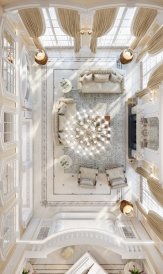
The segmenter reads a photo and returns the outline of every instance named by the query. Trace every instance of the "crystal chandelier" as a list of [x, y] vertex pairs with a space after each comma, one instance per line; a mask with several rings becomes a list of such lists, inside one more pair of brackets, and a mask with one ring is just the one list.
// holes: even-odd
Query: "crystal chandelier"
[[[106, 149], [106, 146], [109, 146], [110, 142], [110, 116], [99, 116], [99, 114], [94, 113], [94, 115], [92, 110], [88, 111], [84, 110], [81, 112], [77, 112], [76, 116], [72, 116], [66, 124], [66, 129], [65, 127], [66, 133], [65, 138], [68, 146], [76, 152], [76, 153], [87, 156], [93, 156], [94, 154], [98, 154]], [[106, 121], [106, 117], [108, 118]]]

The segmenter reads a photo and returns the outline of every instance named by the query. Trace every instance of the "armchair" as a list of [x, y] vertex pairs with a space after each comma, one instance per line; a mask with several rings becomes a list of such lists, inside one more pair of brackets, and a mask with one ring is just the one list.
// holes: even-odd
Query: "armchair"
[[108, 183], [112, 189], [122, 188], [128, 186], [127, 181], [127, 179], [125, 175], [125, 171], [123, 166], [119, 167], [115, 167], [110, 169], [106, 169], [106, 175]]
[[97, 183], [98, 169], [88, 168], [84, 167], [80, 167], [78, 177], [78, 184], [80, 187], [89, 188], [95, 188]]

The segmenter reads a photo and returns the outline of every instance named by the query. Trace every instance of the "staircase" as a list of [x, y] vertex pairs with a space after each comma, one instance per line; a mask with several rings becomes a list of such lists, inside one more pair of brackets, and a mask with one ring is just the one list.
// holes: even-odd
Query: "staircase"
[[[32, 264], [33, 268], [36, 272], [38, 274], [65, 274], [68, 269], [73, 265], [69, 264]], [[101, 265], [106, 272], [106, 273], [111, 274], [123, 274], [124, 264], [117, 264], [119, 265], [111, 264], [101, 264]]]
[[25, 258], [45, 258], [51, 253], [66, 246], [73, 245], [80, 245], [87, 244], [101, 246], [107, 248], [109, 247], [110, 250], [122, 256], [123, 259], [137, 259], [135, 258], [143, 259], [144, 255], [140, 246], [141, 241], [137, 240], [136, 243], [131, 240], [130, 242], [126, 243], [124, 239], [116, 235], [111, 234], [106, 232], [101, 229], [76, 229], [72, 230], [65, 230], [64, 232], [60, 232], [52, 235], [43, 240], [39, 241], [29, 241], [25, 242], [21, 241], [18, 243], [26, 244], [27, 248], [25, 252]]

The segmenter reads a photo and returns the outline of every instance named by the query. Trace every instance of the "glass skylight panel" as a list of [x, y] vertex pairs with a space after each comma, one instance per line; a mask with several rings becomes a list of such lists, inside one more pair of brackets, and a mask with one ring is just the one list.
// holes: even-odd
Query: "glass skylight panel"
[[137, 8], [130, 8], [120, 7], [115, 22], [111, 30], [104, 36], [98, 39], [98, 47], [103, 47], [110, 46], [114, 47], [115, 46], [126, 46], [126, 47], [130, 45], [134, 39], [134, 36], [132, 36], [131, 31], [131, 26], [132, 22], [136, 9]]
[[[122, 46], [129, 46], [134, 38], [132, 35], [130, 30], [133, 17], [135, 13], [136, 9], [137, 8], [128, 8], [122, 7], [120, 8], [119, 8], [115, 22], [111, 30], [104, 36], [98, 39], [98, 47], [117, 46], [115, 47]], [[59, 25], [55, 8], [43, 8], [43, 12], [45, 20], [46, 28], [45, 34], [40, 38], [42, 43], [44, 47], [73, 47], [74, 41], [73, 43], [73, 38], [70, 37], [63, 32]]]
[[44, 47], [73, 47], [74, 41], [73, 43], [73, 38], [70, 37], [63, 32], [59, 25], [55, 9], [53, 8], [43, 8], [43, 14], [45, 19], [46, 29], [46, 30], [44, 34], [40, 39]]

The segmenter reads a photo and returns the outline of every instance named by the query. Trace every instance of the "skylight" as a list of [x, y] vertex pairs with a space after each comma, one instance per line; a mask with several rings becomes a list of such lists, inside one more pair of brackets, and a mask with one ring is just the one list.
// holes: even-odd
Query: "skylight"
[[[130, 8], [120, 7], [113, 28], [104, 36], [98, 39], [98, 47], [108, 47], [113, 46], [111, 47], [129, 46], [133, 40], [134, 38], [131, 33], [130, 28], [131, 28], [132, 20], [136, 10], [136, 8]], [[59, 25], [58, 20], [56, 13], [55, 8], [51, 7], [53, 8], [43, 8], [43, 12], [45, 20], [46, 28], [45, 34], [40, 38], [42, 43], [44, 47], [73, 47], [74, 43], [73, 38], [72, 38], [64, 33]]]
[[72, 38], [64, 33], [60, 27], [58, 23], [57, 14], [56, 16], [55, 8], [43, 8], [43, 12], [45, 20], [46, 28], [45, 34], [40, 38], [41, 41], [44, 47], [73, 47], [74, 41], [73, 43], [73, 38]]
[[104, 36], [98, 39], [98, 47], [104, 47], [113, 46], [111, 47], [117, 46], [115, 47], [122, 46], [129, 46], [132, 42], [134, 40], [134, 36], [132, 36], [131, 31], [130, 31], [133, 18], [134, 14], [135, 14], [136, 8], [130, 8], [120, 7], [115, 22], [111, 30]]

